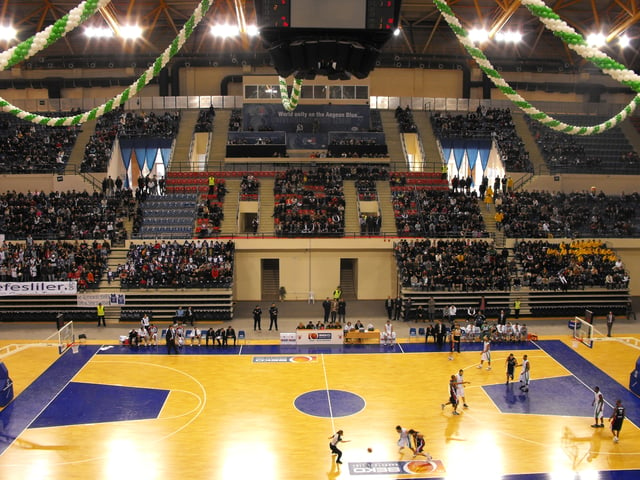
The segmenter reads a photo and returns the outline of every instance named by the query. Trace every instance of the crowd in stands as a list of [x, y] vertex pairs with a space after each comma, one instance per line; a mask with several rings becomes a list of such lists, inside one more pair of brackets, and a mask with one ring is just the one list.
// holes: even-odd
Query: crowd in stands
[[340, 167], [325, 167], [321, 166], [311, 171], [303, 171], [299, 169], [291, 168], [281, 173], [276, 177], [274, 189], [275, 198], [274, 219], [276, 235], [281, 236], [340, 236], [344, 234], [344, 212], [345, 204], [343, 188], [343, 181], [340, 171]]
[[432, 126], [435, 134], [439, 139], [494, 139], [501, 158], [507, 171], [532, 171], [532, 164], [523, 142], [517, 132], [509, 109], [486, 108], [479, 106], [476, 112], [453, 115], [449, 113], [435, 112], [431, 117]]
[[212, 105], [206, 110], [202, 110], [199, 112], [194, 131], [197, 133], [204, 132], [211, 132], [213, 128], [213, 124], [215, 116], [215, 110]]
[[[537, 240], [521, 241], [516, 244], [512, 259], [506, 249], [498, 251], [493, 244], [482, 240], [475, 241], [463, 240], [418, 240], [412, 241], [402, 240], [393, 246], [402, 286], [423, 291], [469, 291], [518, 289], [523, 286], [536, 290], [563, 291], [588, 287], [604, 287], [609, 289], [628, 288], [629, 276], [622, 262], [611, 249], [599, 240], [575, 240], [570, 243], [555, 243]], [[519, 274], [518, 263], [522, 268]]]
[[112, 152], [112, 147], [117, 136], [121, 117], [123, 113], [123, 108], [121, 107], [99, 117], [96, 122], [95, 133], [91, 135], [85, 147], [84, 156], [81, 166], [81, 172], [106, 172]]
[[9, 114], [0, 114], [0, 173], [26, 174], [31, 173], [63, 173], [70, 154], [80, 131], [80, 126], [66, 126], [52, 127], [39, 125], [20, 119]]
[[598, 193], [593, 189], [588, 192], [562, 193], [564, 192], [525, 191], [496, 195], [495, 199], [496, 211], [502, 214], [501, 225], [506, 236], [516, 238], [585, 237], [627, 237], [637, 235], [640, 222], [638, 203], [640, 197], [638, 193], [615, 195], [606, 195], [602, 192]]
[[123, 288], [229, 288], [232, 282], [235, 246], [232, 241], [223, 242], [202, 240], [181, 242], [168, 242], [163, 240], [153, 243], [131, 244], [127, 256], [127, 262], [118, 266], [117, 273]]
[[251, 195], [257, 195], [259, 192], [260, 183], [258, 179], [252, 174], [247, 174], [242, 177], [240, 185], [240, 192], [242, 196]]
[[382, 220], [380, 214], [361, 213], [359, 217], [360, 229], [360, 233], [363, 235], [379, 235], [381, 230]]
[[[570, 135], [563, 132], [553, 130], [527, 116], [526, 120], [530, 130], [551, 172], [599, 173], [603, 172], [612, 173], [630, 173], [637, 174], [640, 167], [639, 158], [625, 135], [619, 127], [604, 131], [597, 135], [589, 136]], [[571, 123], [586, 123], [593, 124], [605, 119], [599, 117], [559, 116], [559, 120]]]
[[460, 291], [509, 290], [511, 285], [509, 262], [509, 253], [506, 249], [499, 252], [492, 243], [482, 240], [440, 240], [434, 241], [426, 239], [412, 241], [402, 240], [394, 245], [394, 252], [402, 286], [427, 291]]
[[242, 113], [240, 109], [232, 109], [230, 116], [228, 128], [229, 131], [240, 131], [242, 128]]
[[565, 291], [569, 289], [578, 289], [588, 287], [628, 288], [629, 278], [622, 262], [606, 244], [598, 240], [575, 240], [570, 243], [551, 243], [547, 241], [522, 241], [517, 244], [515, 250], [516, 259], [522, 264], [523, 272], [522, 285], [538, 290]]
[[0, 242], [0, 281], [5, 282], [60, 281], [77, 281], [79, 291], [97, 287], [106, 268], [110, 245], [108, 241], [97, 240], [92, 242], [80, 241], [51, 241], [35, 242], [28, 236], [25, 243]]
[[401, 133], [416, 133], [418, 129], [417, 129], [412, 112], [408, 105], [404, 110], [399, 105], [395, 111], [395, 117], [399, 127]]
[[119, 135], [125, 138], [138, 138], [142, 137], [155, 138], [174, 138], [178, 133], [181, 116], [179, 110], [173, 113], [167, 112], [158, 116], [155, 112], [143, 113], [145, 112], [133, 112], [129, 111], [121, 115], [120, 120]]
[[207, 221], [205, 222], [198, 222], [214, 229], [219, 229], [224, 218], [224, 215], [221, 203], [214, 197], [206, 195], [203, 195], [198, 206], [198, 211], [197, 216], [198, 220], [202, 219]]
[[88, 239], [120, 241], [128, 237], [122, 219], [131, 215], [135, 209], [135, 203], [130, 190], [122, 190], [112, 195], [97, 193], [79, 192], [23, 193], [10, 192], [0, 195], [0, 210], [3, 214], [0, 220], [0, 232], [8, 240], [25, 239], [29, 236], [35, 239]]
[[[446, 191], [424, 188], [404, 189], [392, 189], [392, 201], [398, 234], [402, 236], [437, 237], [481, 237], [486, 235], [484, 223], [475, 193], [468, 195], [463, 192]], [[396, 179], [401, 185], [403, 180]]]

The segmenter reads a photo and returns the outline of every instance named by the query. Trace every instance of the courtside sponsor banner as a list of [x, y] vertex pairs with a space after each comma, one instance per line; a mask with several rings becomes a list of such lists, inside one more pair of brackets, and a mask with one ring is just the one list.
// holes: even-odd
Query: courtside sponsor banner
[[299, 363], [316, 362], [316, 356], [300, 355], [296, 355], [294, 356], [257, 356], [253, 357], [253, 363]]
[[101, 303], [105, 306], [120, 305], [126, 305], [126, 298], [124, 294], [83, 294], [77, 296], [77, 307], [94, 307]]
[[77, 282], [72, 281], [68, 282], [0, 282], [0, 296], [26, 296], [59, 295], [75, 295], [77, 292]]
[[414, 460], [410, 461], [369, 462], [349, 462], [349, 471], [350, 475], [369, 475], [410, 474], [420, 474], [441, 473], [445, 472], [444, 466], [440, 460]]

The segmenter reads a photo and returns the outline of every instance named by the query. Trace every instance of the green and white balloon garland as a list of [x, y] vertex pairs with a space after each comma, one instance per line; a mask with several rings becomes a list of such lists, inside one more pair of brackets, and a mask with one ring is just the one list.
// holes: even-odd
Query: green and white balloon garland
[[[608, 120], [598, 125], [592, 126], [575, 126], [564, 123], [535, 108], [515, 91], [502, 77], [479, 48], [475, 46], [451, 9], [445, 0], [434, 0], [434, 3], [453, 32], [481, 69], [501, 92], [525, 113], [534, 119], [555, 130], [574, 135], [591, 135], [603, 132], [615, 127], [631, 115], [640, 102], [640, 95], [636, 95], [620, 112]], [[605, 74], [626, 85], [636, 92], [640, 92], [640, 77], [599, 50], [588, 46], [584, 38], [562, 20], [540, 0], [521, 0], [522, 4], [526, 6], [532, 14], [540, 19], [546, 27], [565, 42], [572, 49], [584, 58], [601, 68]]]
[[[152, 79], [156, 77], [159, 73], [180, 50], [211, 7], [211, 2], [207, 0], [202, 0], [180, 31], [178, 35], [164, 51], [154, 62], [135, 82], [120, 93], [100, 106], [94, 108], [87, 112], [78, 115], [66, 117], [47, 117], [24, 111], [0, 97], [0, 107], [3, 111], [30, 122], [50, 126], [64, 126], [80, 124], [99, 117], [123, 104], [128, 100], [138, 94]], [[15, 50], [6, 63], [14, 65], [27, 58], [32, 48], [20, 47], [19, 54]], [[62, 36], [61, 27], [56, 27], [47, 41], [38, 40], [38, 46], [44, 45], [43, 49]], [[99, 4], [104, 2], [93, 0], [87, 0], [87, 5], [91, 2]], [[85, 20], [84, 15], [80, 15], [79, 19]], [[20, 54], [25, 58], [19, 59]]]

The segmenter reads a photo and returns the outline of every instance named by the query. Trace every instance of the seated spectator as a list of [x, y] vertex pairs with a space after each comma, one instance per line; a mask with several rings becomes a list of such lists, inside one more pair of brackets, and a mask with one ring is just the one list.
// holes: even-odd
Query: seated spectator
[[233, 346], [236, 346], [236, 335], [235, 331], [231, 325], [229, 325], [226, 330], [226, 340], [228, 345], [229, 340], [233, 338]]

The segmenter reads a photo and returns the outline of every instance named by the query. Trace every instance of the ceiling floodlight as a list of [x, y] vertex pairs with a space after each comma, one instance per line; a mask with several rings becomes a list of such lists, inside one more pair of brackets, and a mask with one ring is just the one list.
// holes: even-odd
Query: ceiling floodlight
[[395, 36], [399, 36], [401, 32], [399, 28], [397, 28], [393, 31], [393, 35]]
[[619, 46], [622, 48], [625, 48], [629, 46], [630, 44], [630, 39], [626, 34], [622, 34], [618, 39]]
[[91, 26], [84, 29], [84, 33], [86, 37], [93, 38], [108, 38], [113, 37], [113, 32], [110, 28], [106, 27], [91, 27]]
[[234, 37], [239, 35], [240, 31], [237, 25], [230, 25], [227, 24], [223, 25], [215, 25], [211, 27], [211, 34], [218, 37], [225, 38], [229, 38]]
[[142, 35], [142, 28], [137, 25], [129, 25], [125, 26], [120, 26], [120, 36], [125, 39], [129, 39], [132, 40], [140, 38]]
[[246, 30], [246, 34], [251, 37], [258, 36], [260, 32], [259, 31], [258, 27], [255, 25], [247, 25]]
[[15, 28], [11, 26], [1, 26], [0, 24], [0, 40], [11, 40], [15, 38], [17, 34], [17, 32]]
[[485, 42], [489, 39], [489, 35], [487, 31], [488, 30], [483, 29], [476, 28], [469, 30], [469, 39], [474, 43], [481, 43]]
[[600, 33], [592, 33], [587, 36], [586, 39], [588, 45], [594, 47], [601, 47], [605, 45], [606, 43], [606, 39], [604, 35]]
[[505, 43], [509, 43], [516, 44], [522, 42], [522, 35], [520, 32], [509, 31], [505, 32], [498, 32], [495, 37], [497, 41]]

